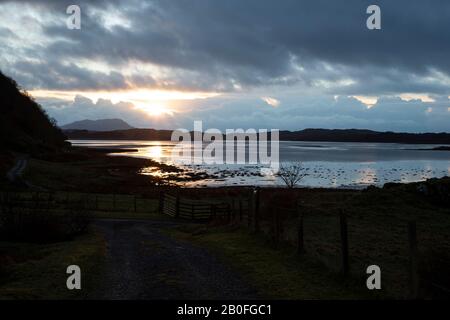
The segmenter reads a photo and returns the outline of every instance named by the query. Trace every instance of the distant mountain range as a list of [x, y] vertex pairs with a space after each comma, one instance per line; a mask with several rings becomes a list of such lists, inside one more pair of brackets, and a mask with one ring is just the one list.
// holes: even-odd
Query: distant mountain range
[[66, 138], [63, 133], [56, 125], [55, 121], [49, 117], [39, 104], [34, 101], [32, 97], [25, 92], [21, 90], [17, 83], [12, 79], [0, 72], [0, 152], [17, 151], [29, 154], [58, 149], [66, 145]]
[[[437, 144], [450, 145], [450, 133], [408, 133], [380, 132], [368, 130], [352, 129], [307, 129], [298, 131], [280, 131], [280, 140], [285, 141], [319, 141], [342, 142], [369, 142], [392, 143], [421, 144]], [[172, 130], [140, 129], [130, 129], [128, 130], [120, 130], [99, 132], [99, 131], [78, 130], [66, 131], [65, 132], [69, 139], [90, 139], [113, 140], [171, 140]]]
[[102, 119], [98, 120], [85, 120], [77, 121], [61, 126], [61, 129], [66, 130], [78, 130], [99, 131], [105, 131], [124, 130], [133, 129], [133, 127], [123, 120], [119, 119]]

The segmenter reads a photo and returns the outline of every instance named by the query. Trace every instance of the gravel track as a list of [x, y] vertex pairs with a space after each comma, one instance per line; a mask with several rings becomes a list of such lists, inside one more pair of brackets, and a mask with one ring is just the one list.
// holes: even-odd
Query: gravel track
[[177, 240], [161, 232], [161, 228], [177, 226], [178, 222], [162, 221], [113, 220], [100, 220], [95, 222], [95, 226], [105, 237], [108, 248], [106, 271], [101, 285], [91, 298], [101, 299], [257, 299], [256, 291], [244, 281], [242, 276], [221, 261], [205, 248], [198, 247], [186, 242]]

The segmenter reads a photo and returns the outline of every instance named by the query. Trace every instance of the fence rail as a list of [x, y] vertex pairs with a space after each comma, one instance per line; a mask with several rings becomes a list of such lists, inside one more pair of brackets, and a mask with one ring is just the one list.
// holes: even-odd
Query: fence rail
[[162, 193], [160, 200], [160, 209], [161, 213], [174, 217], [195, 220], [206, 220], [215, 219], [219, 217], [224, 217], [231, 218], [232, 211], [229, 203], [219, 202], [208, 202], [180, 197], [180, 195], [174, 195], [166, 193]]
[[37, 208], [41, 208], [47, 206], [54, 209], [59, 209], [67, 207], [72, 207], [77, 203], [82, 203], [85, 208], [91, 211], [110, 212], [158, 212], [158, 199], [142, 197], [137, 195], [115, 194], [105, 194], [66, 192], [0, 192], [0, 203], [12, 205], [30, 209]]

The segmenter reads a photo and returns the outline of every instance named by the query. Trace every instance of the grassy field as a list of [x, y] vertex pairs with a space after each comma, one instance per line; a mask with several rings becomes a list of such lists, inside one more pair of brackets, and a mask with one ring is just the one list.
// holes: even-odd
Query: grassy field
[[144, 159], [130, 158], [118, 156], [114, 157], [107, 157], [106, 155], [87, 152], [81, 155], [87, 157], [80, 159], [73, 159], [69, 158], [64, 161], [49, 161], [41, 159], [30, 159], [22, 177], [34, 185], [47, 190], [62, 191], [81, 191], [99, 193], [124, 193], [136, 192], [141, 193], [150, 187], [154, 186], [155, 182], [143, 176], [136, 174], [141, 168], [154, 165], [151, 161], [145, 161]]
[[[67, 241], [47, 244], [40, 244], [9, 242], [0, 241], [0, 284], [0, 299], [83, 299], [88, 297], [89, 292], [93, 291], [98, 278], [103, 267], [106, 251], [105, 243], [102, 237], [92, 230], [87, 234], [80, 236], [71, 241]], [[82, 275], [82, 290], [68, 290], [66, 286], [67, 275], [66, 268], [72, 264], [80, 266]]]
[[372, 299], [380, 297], [378, 293], [368, 291], [365, 287], [365, 281], [359, 282], [354, 279], [349, 280], [337, 275], [310, 257], [297, 255], [294, 248], [287, 246], [280, 249], [275, 249], [265, 236], [256, 236], [247, 230], [237, 227], [221, 227], [207, 228], [203, 226], [192, 225], [179, 227], [178, 229], [167, 231], [174, 237], [188, 241], [200, 246], [205, 246], [215, 253], [226, 263], [232, 266], [243, 274], [250, 284], [255, 286], [261, 296], [268, 299]]
[[[110, 157], [108, 153], [115, 150], [104, 150], [72, 147], [69, 151], [55, 154], [42, 155], [38, 158], [30, 158], [23, 175], [24, 180], [36, 186], [46, 190], [61, 191], [80, 191], [94, 193], [138, 194], [152, 196], [157, 189], [162, 186], [171, 186], [173, 181], [184, 182], [202, 178], [202, 174], [197, 175], [173, 166], [165, 164], [149, 159], [122, 156], [119, 152]], [[144, 171], [153, 171], [157, 171], [161, 175], [148, 175], [138, 174]], [[164, 175], [170, 175], [171, 179], [166, 179]]]
[[[364, 191], [317, 189], [301, 189], [288, 196], [275, 190], [261, 190], [260, 223], [261, 229], [269, 240], [272, 236], [273, 221], [271, 212], [279, 211], [281, 222], [281, 246], [296, 246], [299, 220], [298, 214], [303, 214], [305, 252], [307, 256], [321, 264], [337, 275], [342, 269], [342, 261], [339, 212], [343, 210], [347, 216], [350, 266], [350, 276], [355, 279], [363, 279], [367, 277], [366, 268], [371, 265], [377, 265], [382, 269], [383, 287], [383, 294], [387, 297], [403, 299], [409, 296], [409, 270], [410, 257], [408, 231], [408, 223], [415, 220], [417, 227], [418, 256], [421, 275], [426, 276], [423, 280], [424, 284], [430, 281], [429, 277], [431, 273], [434, 281], [449, 286], [450, 250], [450, 208], [444, 204], [436, 202], [431, 198], [416, 192], [416, 184], [384, 188], [374, 188]], [[300, 210], [286, 213], [279, 209], [269, 210], [270, 203], [281, 203], [285, 206], [290, 203], [294, 203], [294, 199], [300, 201]], [[429, 292], [424, 292], [424, 297], [430, 297]]]

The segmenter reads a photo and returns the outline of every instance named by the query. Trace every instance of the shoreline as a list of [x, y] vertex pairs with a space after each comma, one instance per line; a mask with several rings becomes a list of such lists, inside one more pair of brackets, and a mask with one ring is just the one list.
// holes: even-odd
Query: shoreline
[[[123, 155], [124, 149], [116, 148], [93, 148], [82, 146], [74, 146], [61, 153], [42, 155], [36, 158], [30, 158], [29, 164], [24, 173], [24, 178], [35, 186], [44, 188], [48, 190], [57, 190], [91, 192], [151, 194], [166, 188], [205, 190], [243, 190], [252, 189], [257, 187], [264, 190], [290, 190], [284, 185], [251, 184], [227, 184], [219, 185], [201, 181], [223, 178], [203, 172], [191, 172], [175, 166], [162, 163], [154, 160]], [[299, 184], [293, 190], [309, 190], [321, 192], [325, 190], [361, 192], [369, 188], [383, 188], [386, 184], [391, 185], [395, 184], [402, 185], [426, 183], [427, 179], [414, 182], [388, 182], [382, 185], [378, 184], [350, 185], [340, 185], [335, 187], [323, 186], [312, 186]], [[432, 179], [446, 179], [442, 177]], [[3, 188], [9, 188], [7, 184]], [[148, 174], [143, 173], [146, 169]]]
[[[132, 158], [152, 161], [152, 170], [146, 173], [142, 171], [146, 168], [141, 168], [139, 175], [150, 177], [156, 176], [162, 178], [166, 178], [169, 184], [173, 184], [180, 187], [203, 189], [210, 188], [231, 188], [236, 187], [253, 188], [257, 187], [262, 188], [269, 188], [286, 189], [287, 187], [282, 184], [271, 184], [244, 182], [236, 183], [238, 182], [227, 181], [227, 179], [232, 179], [239, 176], [239, 170], [235, 170], [228, 168], [218, 168], [214, 173], [208, 172], [207, 168], [202, 168], [192, 169], [170, 164], [166, 164], [162, 162], [144, 157], [125, 155], [120, 154], [134, 151], [139, 149], [129, 149], [118, 147], [98, 147], [76, 146], [75, 148], [83, 148], [104, 154], [108, 157], [113, 157]], [[430, 178], [426, 178], [413, 181], [402, 182], [397, 180], [387, 181], [383, 183], [365, 183], [343, 184], [335, 186], [327, 186], [300, 184], [293, 188], [300, 189], [321, 189], [344, 190], [362, 190], [372, 187], [383, 188], [384, 184], [389, 184], [396, 183], [400, 184], [417, 183], [423, 182]], [[261, 177], [260, 173], [248, 172], [245, 178]], [[449, 175], [447, 175], [432, 178], [441, 178]], [[224, 181], [223, 185], [220, 181]]]
[[[208, 181], [204, 184], [201, 182], [205, 180], [221, 180], [228, 177], [219, 177], [215, 175], [207, 174], [203, 169], [200, 172], [194, 173], [190, 176], [185, 176], [180, 179], [169, 179], [168, 185], [179, 187], [195, 189], [237, 189], [241, 188], [245, 189], [252, 188], [259, 188], [267, 190], [273, 189], [280, 190], [288, 190], [289, 188], [281, 184], [280, 185], [250, 184], [226, 184], [220, 185], [208, 184]], [[80, 148], [87, 149], [102, 153], [108, 158], [115, 157], [115, 158], [119, 157], [126, 161], [133, 161], [132, 159], [150, 160], [152, 164], [152, 168], [156, 168], [163, 172], [179, 175], [181, 173], [186, 174], [187, 170], [174, 165], [168, 165], [152, 159], [136, 157], [120, 154], [127, 149], [115, 148], [103, 148], [81, 147], [73, 147], [76, 148]], [[348, 185], [340, 185], [335, 187], [325, 186], [318, 186], [302, 185], [301, 183], [293, 188], [297, 190], [337, 190], [362, 191], [368, 188], [383, 188], [385, 184], [392, 185], [405, 185], [417, 183], [423, 183], [430, 179], [440, 179], [448, 177], [448, 175], [441, 177], [424, 179], [416, 181], [406, 182], [387, 182], [381, 185], [374, 183]], [[155, 177], [141, 172], [146, 167], [141, 167], [139, 173], [136, 173], [137, 176], [143, 176], [153, 178]], [[221, 170], [221, 172], [227, 172], [226, 168], [225, 170]], [[198, 182], [198, 184], [194, 185], [191, 184]]]

